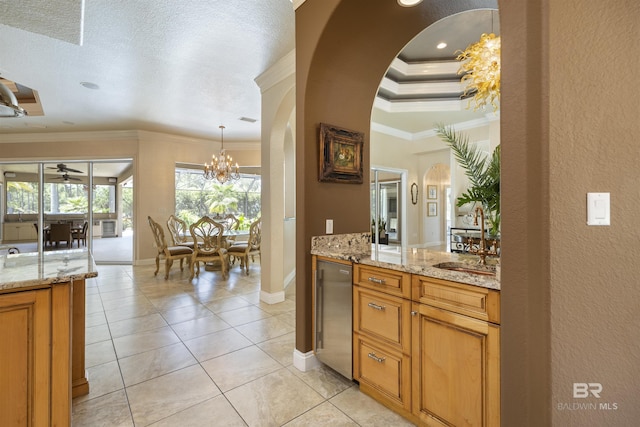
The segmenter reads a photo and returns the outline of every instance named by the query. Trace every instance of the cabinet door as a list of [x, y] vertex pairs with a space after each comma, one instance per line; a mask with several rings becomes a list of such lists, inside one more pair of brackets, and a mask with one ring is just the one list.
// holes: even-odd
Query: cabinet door
[[473, 426], [500, 426], [499, 401], [500, 397], [499, 346], [499, 327], [490, 323], [422, 304], [413, 303], [413, 307], [417, 315], [413, 318], [412, 359], [414, 377], [412, 383], [413, 413], [428, 425]]
[[0, 426], [24, 426], [49, 425], [50, 387], [51, 368], [50, 363], [50, 305], [51, 293], [49, 289], [34, 291], [27, 291], [0, 295], [0, 340], [3, 348], [0, 359]]
[[6, 242], [11, 242], [20, 240], [19, 239], [19, 229], [14, 225], [16, 224], [6, 224], [5, 222], [3, 230], [4, 232], [3, 236], [3, 240]]

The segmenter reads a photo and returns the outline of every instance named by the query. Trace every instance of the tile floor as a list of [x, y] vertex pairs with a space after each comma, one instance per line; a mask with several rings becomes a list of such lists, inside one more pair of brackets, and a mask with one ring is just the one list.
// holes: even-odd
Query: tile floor
[[228, 280], [222, 281], [219, 273], [202, 271], [199, 278], [189, 283], [187, 269], [182, 273], [175, 262], [167, 282], [161, 273], [154, 278], [154, 266], [98, 265], [99, 277], [87, 281], [86, 321], [86, 362], [91, 389], [90, 394], [73, 400], [73, 426], [103, 426], [321, 426], [394, 426], [413, 425], [358, 391], [358, 386], [325, 367], [302, 373], [293, 367], [295, 316], [295, 291], [293, 286], [286, 290], [286, 301], [271, 306], [259, 301], [259, 264], [251, 264], [251, 276], [241, 274], [237, 265], [232, 270]]

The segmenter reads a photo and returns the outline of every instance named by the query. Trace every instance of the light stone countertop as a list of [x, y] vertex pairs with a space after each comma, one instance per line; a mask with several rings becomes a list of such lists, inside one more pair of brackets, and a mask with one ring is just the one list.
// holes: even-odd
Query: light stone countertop
[[0, 256], [0, 292], [43, 285], [47, 285], [94, 277], [98, 275], [97, 269], [91, 254], [87, 249], [73, 249], [64, 251], [45, 252], [42, 257], [36, 252], [5, 255]]
[[[342, 260], [346, 260], [365, 265], [370, 265], [435, 278], [478, 286], [490, 289], [500, 290], [500, 280], [494, 275], [488, 275], [448, 270], [434, 266], [443, 263], [456, 263], [469, 268], [480, 269], [486, 269], [478, 265], [479, 256], [471, 254], [462, 254], [434, 251], [422, 248], [407, 248], [380, 246], [384, 250], [379, 250], [376, 255], [370, 242], [370, 233], [355, 233], [342, 235], [320, 236], [312, 238], [311, 254]], [[498, 259], [488, 257], [486, 270], [495, 272]]]

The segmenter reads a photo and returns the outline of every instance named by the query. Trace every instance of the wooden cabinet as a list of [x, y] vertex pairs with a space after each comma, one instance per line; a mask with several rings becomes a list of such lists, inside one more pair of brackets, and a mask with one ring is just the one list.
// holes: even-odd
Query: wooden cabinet
[[71, 319], [70, 315], [71, 285], [67, 283], [35, 290], [26, 290], [0, 294], [0, 341], [3, 349], [0, 355], [0, 426], [35, 426], [46, 425], [69, 426], [71, 421], [71, 375], [70, 371], [71, 349]]
[[499, 362], [500, 340], [500, 293], [495, 290], [369, 266], [354, 264], [354, 303], [354, 378], [359, 381], [361, 390], [416, 423], [429, 426], [484, 426], [491, 427], [500, 425], [500, 372]]
[[499, 316], [499, 291], [427, 277], [414, 275], [412, 279], [412, 320], [412, 363], [414, 375], [412, 385], [412, 410], [422, 423], [429, 426], [500, 426], [500, 377], [499, 354], [500, 349]]
[[411, 301], [405, 297], [411, 292], [410, 274], [356, 264], [353, 271], [354, 279], [353, 298], [354, 302], [353, 323], [354, 378], [359, 382], [361, 390], [375, 397], [381, 402], [406, 416], [411, 412], [411, 321], [410, 317]]
[[414, 303], [414, 310], [418, 313], [413, 319], [413, 344], [412, 361], [414, 368], [414, 374], [412, 386], [413, 412], [425, 425], [466, 426], [500, 426], [499, 402], [500, 396], [499, 345], [499, 326], [456, 313], [422, 304]]
[[3, 232], [3, 242], [33, 241], [37, 240], [37, 232], [33, 224], [25, 222], [23, 223], [4, 223]]

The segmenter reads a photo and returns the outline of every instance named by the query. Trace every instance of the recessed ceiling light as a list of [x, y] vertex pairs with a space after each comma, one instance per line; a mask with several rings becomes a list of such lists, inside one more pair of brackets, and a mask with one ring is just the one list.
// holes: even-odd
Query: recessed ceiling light
[[100, 88], [99, 85], [96, 84], [91, 82], [80, 82], [80, 86], [81, 85], [86, 88], [94, 90], [98, 90]]
[[438, 48], [436, 49], [445, 49], [443, 48], [447, 47], [447, 43], [443, 42], [439, 42], [441, 43], [438, 43], [436, 47]]
[[398, 4], [401, 6], [406, 7], [411, 7], [416, 5], [422, 2], [422, 0], [398, 0]]

